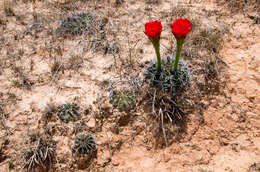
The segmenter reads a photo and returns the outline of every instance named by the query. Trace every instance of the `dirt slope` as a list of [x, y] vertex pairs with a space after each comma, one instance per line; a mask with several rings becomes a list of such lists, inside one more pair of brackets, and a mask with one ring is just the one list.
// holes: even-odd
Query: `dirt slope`
[[[31, 146], [30, 140], [35, 132], [45, 135], [49, 132], [51, 137], [56, 143], [56, 157], [51, 171], [89, 171], [170, 172], [210, 172], [244, 172], [258, 168], [254, 164], [260, 162], [260, 34], [260, 25], [241, 13], [231, 14], [227, 6], [220, 6], [213, 1], [193, 2], [166, 0], [161, 2], [144, 0], [136, 1], [130, 1], [103, 2], [91, 1], [87, 2], [79, 1], [65, 3], [58, 1], [22, 2], [14, 1], [11, 5], [14, 15], [1, 10], [1, 28], [0, 39], [1, 43], [0, 76], [0, 112], [1, 126], [0, 137], [1, 141], [0, 162], [0, 171], [21, 171], [23, 166], [22, 154], [24, 149]], [[203, 26], [215, 26], [222, 29], [225, 33], [223, 37], [224, 41], [219, 54], [221, 58], [227, 65], [223, 76], [226, 82], [225, 88], [210, 100], [203, 103], [210, 106], [204, 110], [201, 118], [193, 114], [188, 118], [186, 132], [181, 139], [164, 148], [155, 148], [146, 129], [145, 112], [138, 110], [131, 112], [134, 117], [130, 122], [117, 128], [119, 132], [114, 131], [114, 124], [118, 117], [118, 111], [111, 110], [110, 104], [101, 102], [102, 96], [107, 95], [107, 82], [118, 80], [131, 76], [142, 76], [141, 66], [154, 59], [155, 55], [152, 46], [144, 34], [144, 25], [150, 18], [157, 19], [161, 17], [164, 28], [162, 35], [162, 53], [172, 48], [173, 39], [168, 25], [174, 19], [173, 14], [182, 16], [182, 11], [176, 12], [176, 5], [182, 8], [184, 3], [186, 9], [190, 9], [197, 12], [184, 14], [184, 16], [200, 21]], [[89, 168], [79, 169], [71, 151], [71, 147], [74, 137], [79, 133], [75, 131], [76, 123], [63, 124], [55, 115], [45, 126], [43, 114], [48, 103], [58, 105], [69, 102], [76, 102], [84, 109], [91, 105], [92, 109], [89, 115], [83, 115], [81, 121], [86, 121], [80, 130], [91, 131], [96, 136], [98, 145], [97, 156]], [[86, 34], [65, 38], [56, 37], [54, 33], [62, 18], [74, 11], [86, 10], [93, 11], [102, 19], [107, 17], [106, 30], [98, 30], [106, 33], [105, 41], [109, 43], [108, 48], [93, 38], [94, 46], [90, 46], [92, 37]], [[102, 109], [103, 116], [107, 115], [104, 125], [100, 125], [98, 119]], [[99, 102], [103, 107], [99, 110]], [[117, 44], [119, 48], [118, 54], [116, 48]]]

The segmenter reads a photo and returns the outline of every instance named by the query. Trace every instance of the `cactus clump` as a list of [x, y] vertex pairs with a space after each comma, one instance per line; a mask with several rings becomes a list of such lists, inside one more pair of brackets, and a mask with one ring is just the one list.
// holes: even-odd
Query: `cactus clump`
[[190, 82], [191, 78], [191, 74], [188, 63], [184, 61], [180, 60], [178, 70], [174, 71], [173, 72], [171, 67], [172, 61], [172, 57], [162, 60], [162, 63], [164, 67], [162, 71], [161, 72], [157, 72], [156, 64], [155, 63], [148, 67], [144, 75], [145, 75], [145, 80], [152, 86], [158, 87], [165, 90], [169, 90], [170, 92], [175, 94], [184, 90], [189, 87]]
[[92, 134], [88, 133], [82, 133], [75, 137], [73, 146], [72, 147], [72, 152], [76, 154], [81, 155], [91, 154], [95, 152], [97, 148], [97, 145], [95, 137]]
[[60, 120], [66, 123], [68, 123], [70, 121], [75, 121], [79, 118], [80, 114], [80, 107], [75, 103], [67, 103], [69, 104], [64, 104], [58, 107], [58, 112], [57, 114]]
[[60, 25], [56, 30], [57, 34], [62, 35], [79, 35], [85, 32], [92, 34], [95, 32], [95, 28], [97, 24], [96, 18], [94, 14], [92, 13], [83, 11], [83, 12], [73, 14], [73, 15], [63, 18]]
[[113, 90], [112, 94], [110, 96], [110, 101], [112, 105], [116, 108], [120, 110], [128, 110], [133, 108], [136, 102], [136, 98], [134, 92], [127, 90]]

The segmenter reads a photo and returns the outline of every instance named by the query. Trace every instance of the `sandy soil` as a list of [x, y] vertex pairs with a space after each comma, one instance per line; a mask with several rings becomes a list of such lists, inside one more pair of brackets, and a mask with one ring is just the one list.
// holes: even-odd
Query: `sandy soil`
[[[189, 171], [208, 172], [240, 172], [253, 171], [253, 164], [260, 162], [260, 37], [260, 29], [259, 25], [242, 13], [231, 13], [225, 5], [221, 6], [212, 1], [195, 2], [167, 0], [162, 1], [158, 4], [154, 1], [126, 1], [119, 5], [114, 2], [78, 1], [73, 3], [65, 1], [49, 1], [33, 2], [10, 2], [14, 15], [8, 15], [2, 9], [0, 23], [1, 58], [0, 63], [0, 116], [1, 121], [0, 142], [1, 146], [0, 159], [0, 171], [27, 171], [23, 167], [22, 152], [31, 145], [29, 136], [38, 131], [42, 135], [50, 132], [51, 139], [56, 142], [56, 156], [51, 171], [89, 171], [170, 172], [185, 172]], [[226, 64], [225, 70], [221, 75], [226, 84], [221, 92], [204, 101], [205, 107], [200, 117], [195, 114], [190, 114], [187, 121], [185, 133], [176, 141], [164, 148], [156, 147], [147, 127], [147, 115], [140, 105], [130, 113], [133, 117], [128, 117], [129, 121], [116, 128], [116, 121], [126, 114], [113, 109], [107, 98], [107, 83], [111, 81], [123, 80], [129, 77], [142, 78], [144, 68], [140, 67], [156, 57], [149, 41], [144, 34], [144, 24], [150, 19], [161, 19], [164, 26], [161, 42], [163, 46], [161, 51], [166, 52], [168, 48], [174, 51], [173, 38], [167, 25], [176, 18], [174, 9], [184, 4], [185, 8], [194, 11], [183, 15], [199, 22], [204, 26], [216, 27], [223, 31], [223, 37], [224, 41], [218, 54]], [[86, 34], [65, 38], [56, 37], [53, 33], [59, 25], [61, 18], [70, 14], [73, 10], [78, 11], [86, 10], [95, 12], [99, 18], [108, 17], [106, 28], [106, 40], [110, 43], [116, 42], [119, 47], [119, 52], [105, 54], [102, 45], [101, 49], [89, 48], [89, 38]], [[88, 168], [80, 169], [72, 153], [71, 148], [75, 134], [75, 125], [84, 120], [88, 121], [81, 127], [81, 131], [90, 131], [96, 136], [98, 145], [97, 156]], [[55, 114], [45, 126], [43, 113], [48, 104], [60, 105], [69, 102], [77, 102], [84, 109], [91, 106], [91, 112], [76, 122], [62, 123]], [[52, 72], [52, 67], [56, 61], [58, 65], [58, 70]], [[79, 62], [70, 59], [75, 56], [79, 58]], [[104, 121], [100, 126], [101, 117]]]

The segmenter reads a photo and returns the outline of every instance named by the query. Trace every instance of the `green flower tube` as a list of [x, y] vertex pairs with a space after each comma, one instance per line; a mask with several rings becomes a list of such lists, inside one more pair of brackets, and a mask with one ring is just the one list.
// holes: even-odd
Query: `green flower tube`
[[152, 43], [154, 47], [156, 53], [157, 59], [157, 68], [158, 72], [161, 72], [162, 70], [161, 63], [160, 48], [160, 43], [159, 42], [161, 41], [157, 40], [153, 40]]
[[177, 39], [177, 44], [176, 55], [173, 67], [173, 71], [176, 71], [178, 69], [178, 65], [181, 52], [182, 46], [184, 42], [184, 38], [182, 39]]
[[177, 41], [176, 57], [173, 65], [172, 70], [175, 71], [178, 69], [178, 65], [181, 51], [184, 40], [188, 34], [191, 30], [192, 26], [192, 24], [189, 20], [185, 18], [186, 19], [178, 19], [174, 21], [173, 22], [171, 25], [173, 35], [174, 35]]

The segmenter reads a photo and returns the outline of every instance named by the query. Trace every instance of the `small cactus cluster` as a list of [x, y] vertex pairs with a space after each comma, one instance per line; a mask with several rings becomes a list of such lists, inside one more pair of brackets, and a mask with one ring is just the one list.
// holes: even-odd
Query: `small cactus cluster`
[[66, 123], [68, 123], [70, 121], [75, 121], [79, 118], [80, 114], [80, 107], [75, 103], [67, 103], [69, 104], [64, 104], [58, 107], [58, 112], [57, 114], [60, 120]]
[[93, 13], [87, 12], [79, 12], [81, 13], [74, 14], [63, 19], [62, 18], [61, 25], [57, 28], [56, 32], [59, 34], [64, 35], [72, 34], [70, 35], [78, 35], [83, 33], [84, 32], [91, 32], [89, 33], [95, 32], [94, 29], [94, 28], [96, 24], [97, 23], [96, 18]]
[[134, 107], [134, 106], [136, 102], [136, 98], [134, 92], [129, 90], [124, 90], [124, 89], [122, 90], [114, 90], [111, 92], [110, 99], [111, 104], [116, 108], [120, 110], [128, 110]]
[[164, 68], [162, 72], [158, 72], [155, 63], [148, 67], [146, 72], [145, 75], [145, 79], [150, 85], [155, 86], [161, 88], [165, 90], [168, 90], [173, 93], [179, 92], [181, 90], [185, 90], [189, 85], [191, 78], [191, 73], [188, 65], [185, 61], [181, 60], [180, 59], [179, 65], [179, 69], [173, 72], [171, 67], [172, 61], [172, 57], [168, 57], [167, 59], [161, 61], [164, 66]]
[[75, 137], [73, 146], [72, 147], [72, 152], [76, 154], [81, 155], [91, 154], [95, 152], [97, 148], [97, 145], [95, 137], [92, 134], [88, 133], [82, 133]]

